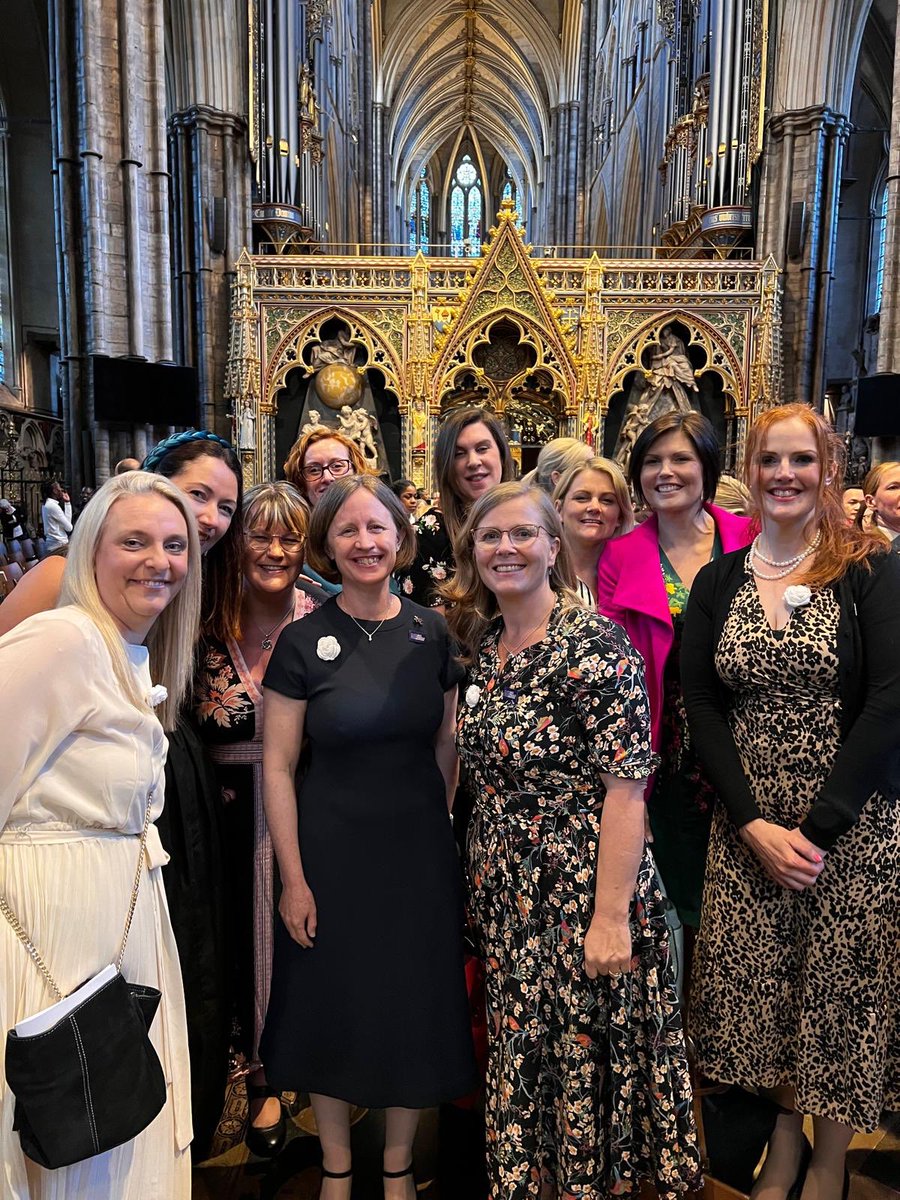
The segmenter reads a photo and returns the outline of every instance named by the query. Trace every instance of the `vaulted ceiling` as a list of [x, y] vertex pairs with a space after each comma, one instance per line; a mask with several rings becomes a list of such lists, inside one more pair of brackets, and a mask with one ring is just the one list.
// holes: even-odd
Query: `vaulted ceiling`
[[437, 150], [448, 145], [451, 157], [467, 133], [477, 142], [487, 142], [498, 151], [533, 197], [539, 191], [550, 146], [551, 112], [570, 95], [567, 80], [577, 81], [578, 73], [566, 46], [577, 47], [581, 5], [577, 0], [376, 0], [373, 14], [376, 54], [375, 101], [386, 106], [386, 158], [390, 161], [394, 187], [400, 192]]

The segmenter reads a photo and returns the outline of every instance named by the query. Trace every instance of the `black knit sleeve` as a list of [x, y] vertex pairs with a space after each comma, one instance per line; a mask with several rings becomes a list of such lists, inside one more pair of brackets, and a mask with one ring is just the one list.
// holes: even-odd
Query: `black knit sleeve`
[[729, 560], [723, 559], [705, 566], [694, 579], [686, 612], [680, 659], [683, 694], [692, 742], [705, 768], [707, 776], [724, 804], [733, 822], [738, 828], [761, 816], [745, 774], [726, 714], [727, 692], [715, 668], [715, 654], [718, 637], [716, 615], [726, 601], [720, 586], [726, 575], [720, 566]]
[[864, 673], [865, 689], [862, 709], [844, 740], [830, 775], [800, 829], [815, 845], [825, 850], [830, 849], [841, 835], [854, 825], [866, 800], [877, 790], [884, 788], [896, 764], [900, 718], [900, 556], [887, 554], [874, 558], [871, 573], [860, 573], [853, 591], [862, 646], [862, 659], [855, 668]]

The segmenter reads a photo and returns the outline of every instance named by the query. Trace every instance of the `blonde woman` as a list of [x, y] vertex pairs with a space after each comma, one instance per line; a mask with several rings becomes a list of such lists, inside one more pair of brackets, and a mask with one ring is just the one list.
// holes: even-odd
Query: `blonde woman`
[[560, 478], [553, 493], [553, 499], [560, 514], [565, 544], [575, 573], [578, 593], [588, 607], [595, 608], [597, 603], [596, 587], [598, 564], [609, 541], [630, 532], [634, 527], [634, 512], [627, 483], [618, 464], [603, 457], [593, 457], [568, 469]]
[[880, 532], [893, 543], [895, 548], [900, 548], [900, 543], [895, 542], [900, 535], [900, 461], [885, 461], [877, 465], [868, 472], [863, 484], [865, 504], [875, 522], [875, 529]]
[[570, 437], [559, 437], [547, 442], [539, 452], [535, 469], [524, 476], [522, 481], [539, 487], [548, 494], [552, 495], [561, 477], [574, 467], [581, 465], [593, 456], [593, 450], [585, 443]]
[[688, 1075], [662, 896], [651, 856], [644, 845], [644, 787], [652, 769], [649, 708], [641, 661], [621, 628], [584, 608], [576, 593], [558, 515], [548, 494], [524, 482], [497, 486], [476, 502], [455, 544], [457, 573], [443, 593], [452, 606], [448, 618], [468, 665], [458, 730], [459, 753], [473, 780], [476, 804], [468, 838], [470, 909], [485, 969], [489, 1043], [485, 1106], [491, 1197], [577, 1196], [592, 1200], [636, 1190], [646, 1177], [668, 1194], [697, 1185], [700, 1163], [692, 1125]]
[[[186, 497], [167, 480], [140, 471], [108, 480], [87, 505], [71, 540], [59, 607], [29, 618], [0, 640], [0, 762], [0, 876], [8, 903], [42, 954], [64, 995], [117, 958], [148, 799], [154, 820], [163, 808], [166, 731], [172, 729], [190, 680], [200, 612], [200, 550], [196, 523]], [[12, 1200], [51, 1195], [57, 1200], [91, 1195], [92, 1200], [144, 1200], [150, 1178], [161, 1196], [187, 1200], [191, 1191], [189, 1146], [191, 1134], [187, 1032], [178, 957], [165, 899], [161, 869], [166, 859], [153, 824], [147, 840], [147, 861], [122, 968], [127, 978], [161, 989], [162, 1001], [150, 1033], [170, 1085], [163, 1113], [133, 1141], [89, 1160], [48, 1173], [25, 1158], [13, 1127], [14, 1097], [0, 1082], [0, 1191]], [[54, 997], [7, 922], [0, 920], [0, 1027], [4, 1030], [53, 1003]]]

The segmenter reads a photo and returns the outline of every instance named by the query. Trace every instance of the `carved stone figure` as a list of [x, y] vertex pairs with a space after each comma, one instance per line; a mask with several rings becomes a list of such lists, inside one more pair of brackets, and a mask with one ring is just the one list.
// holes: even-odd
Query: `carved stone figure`
[[622, 467], [623, 471], [627, 473], [630, 458], [635, 442], [648, 423], [648, 419], [651, 406], [649, 402], [633, 403], [627, 413], [620, 432], [615, 453], [615, 461]]
[[339, 413], [339, 419], [342, 431], [359, 445], [367, 464], [373, 467], [377, 466], [378, 458], [378, 450], [373, 434], [375, 426], [375, 419], [363, 409], [354, 409], [347, 405], [343, 405]]
[[652, 350], [648, 369], [636, 379], [629, 401], [615, 450], [615, 461], [626, 467], [636, 440], [647, 424], [670, 411], [689, 412], [693, 409], [692, 398], [700, 394], [693, 369], [683, 341], [668, 324], [661, 330], [657, 347]]
[[240, 416], [238, 435], [238, 448], [242, 451], [256, 451], [256, 435], [255, 426], [256, 416], [253, 401], [248, 399], [242, 406]]
[[321, 414], [318, 410], [312, 409], [308, 409], [308, 421], [302, 425], [299, 432], [300, 437], [323, 425]]
[[344, 330], [338, 330], [336, 338], [313, 345], [310, 358], [310, 365], [314, 371], [335, 363], [342, 363], [350, 366], [354, 365], [356, 354], [356, 348], [351, 342], [349, 333]]

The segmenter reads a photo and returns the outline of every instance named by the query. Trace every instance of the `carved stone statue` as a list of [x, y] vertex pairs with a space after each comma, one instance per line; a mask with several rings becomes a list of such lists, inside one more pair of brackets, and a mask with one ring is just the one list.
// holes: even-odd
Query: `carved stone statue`
[[336, 363], [342, 363], [350, 366], [354, 366], [356, 355], [356, 348], [351, 342], [349, 333], [344, 330], [338, 330], [336, 338], [313, 345], [310, 358], [310, 365], [312, 369], [317, 371], [323, 367]]
[[343, 405], [339, 413], [339, 419], [342, 431], [349, 437], [357, 443], [368, 465], [375, 468], [378, 462], [378, 450], [373, 434], [373, 430], [375, 419], [362, 409], [354, 409], [347, 405]]
[[298, 436], [302, 436], [323, 425], [320, 411], [313, 409], [308, 409], [308, 421], [302, 425]]
[[411, 419], [411, 446], [413, 451], [424, 451], [426, 446], [427, 419], [426, 407], [424, 401], [417, 401], [412, 404]]
[[238, 448], [242, 451], [256, 451], [256, 435], [255, 426], [256, 416], [252, 400], [248, 400], [243, 403], [241, 410], [238, 434]]
[[626, 467], [635, 443], [645, 426], [669, 411], [689, 412], [693, 409], [692, 398], [700, 394], [693, 368], [686, 352], [685, 344], [669, 324], [660, 331], [658, 346], [652, 350], [649, 367], [642, 376], [638, 375], [627, 408], [615, 450], [615, 460]]

